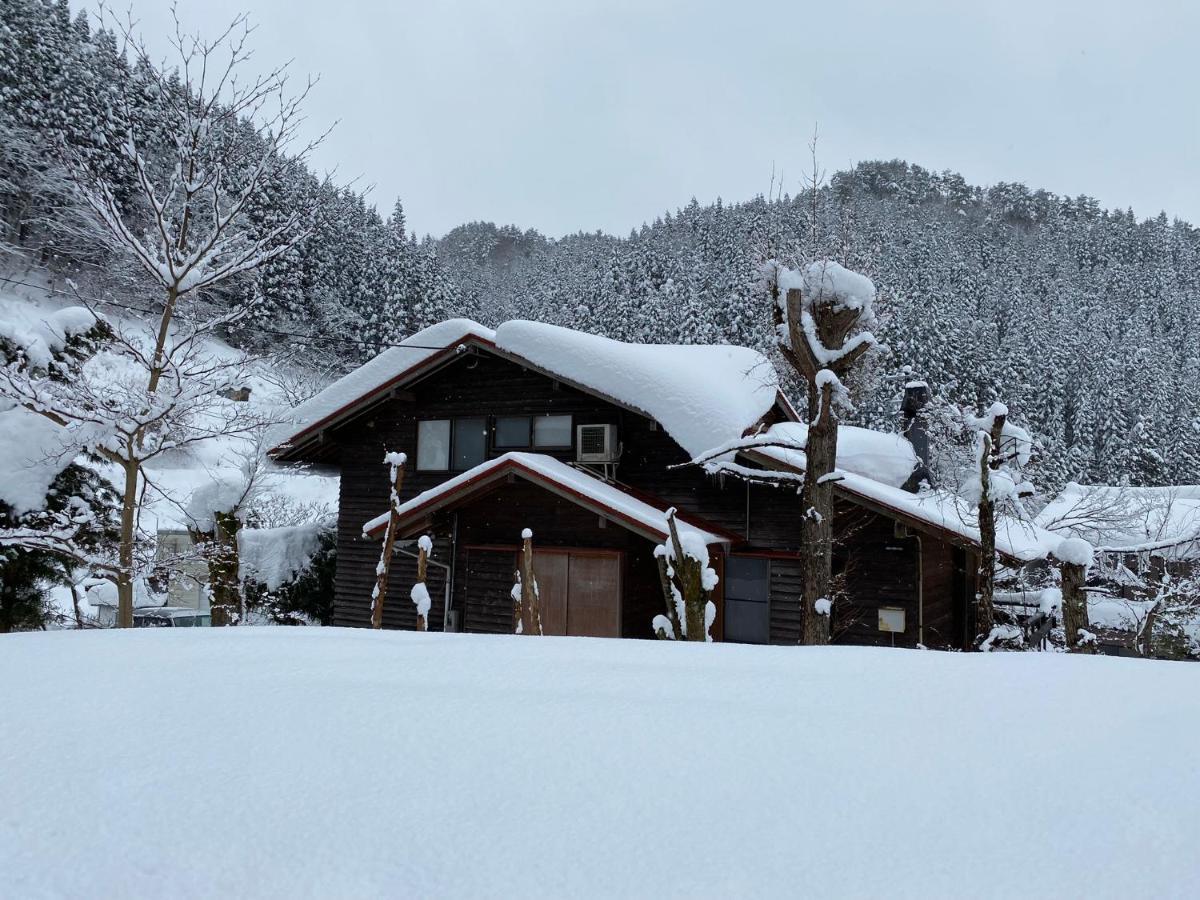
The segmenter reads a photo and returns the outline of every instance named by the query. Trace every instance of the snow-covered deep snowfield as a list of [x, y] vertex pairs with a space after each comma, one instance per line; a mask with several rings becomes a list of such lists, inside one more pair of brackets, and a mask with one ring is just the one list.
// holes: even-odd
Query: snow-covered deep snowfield
[[0, 644], [0, 895], [7, 897], [288, 896], [1193, 896], [1200, 887], [1200, 666], [1045, 654], [956, 654], [845, 648], [749, 647], [566, 638], [527, 638], [290, 628], [12, 634]]

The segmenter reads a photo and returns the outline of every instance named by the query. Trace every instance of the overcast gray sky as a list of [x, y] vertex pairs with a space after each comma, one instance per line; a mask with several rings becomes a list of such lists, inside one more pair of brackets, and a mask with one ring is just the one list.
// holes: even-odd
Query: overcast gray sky
[[[977, 184], [1009, 180], [1068, 194], [1089, 193], [1104, 204], [1200, 221], [1196, 53], [1200, 4], [1185, 2], [975, 2], [677, 2], [474, 0], [388, 3], [383, 0], [178, 0], [185, 24], [210, 32], [242, 10], [259, 26], [254, 45], [261, 65], [294, 58], [295, 71], [322, 76], [308, 108], [315, 127], [340, 120], [315, 162], [375, 186], [371, 199], [385, 212], [400, 195], [413, 228], [438, 234], [471, 219], [513, 223], [555, 235], [598, 228], [619, 234], [691, 199], [741, 201], [767, 189], [773, 163], [783, 169], [787, 189], [798, 188], [814, 123], [819, 124], [821, 162], [830, 172], [865, 159], [900, 157], [932, 169], [955, 169]], [[159, 40], [170, 24], [165, 0], [132, 0], [146, 38]]]

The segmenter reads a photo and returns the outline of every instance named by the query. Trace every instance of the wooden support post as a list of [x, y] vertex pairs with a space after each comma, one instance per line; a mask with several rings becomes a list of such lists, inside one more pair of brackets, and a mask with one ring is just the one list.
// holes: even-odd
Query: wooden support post
[[391, 485], [389, 508], [389, 516], [380, 559], [376, 569], [377, 579], [371, 595], [371, 627], [377, 630], [382, 627], [383, 608], [387, 590], [389, 573], [399, 520], [400, 494], [406, 466], [406, 457], [404, 453], [389, 452], [385, 454], [384, 463], [388, 465]]
[[521, 622], [529, 624], [524, 633], [543, 635], [543, 629], [540, 613], [540, 597], [535, 574], [533, 570], [532, 532], [529, 528], [522, 531], [522, 553], [520, 571], [521, 593]]

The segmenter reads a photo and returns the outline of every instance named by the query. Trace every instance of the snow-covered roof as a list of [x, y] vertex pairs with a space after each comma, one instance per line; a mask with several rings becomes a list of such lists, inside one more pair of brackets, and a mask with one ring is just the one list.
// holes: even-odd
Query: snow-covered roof
[[737, 437], [759, 422], [775, 403], [779, 388], [777, 373], [769, 360], [753, 349], [731, 345], [671, 345], [627, 343], [543, 323], [512, 321], [500, 325], [494, 334], [497, 347], [533, 363], [537, 367], [641, 411], [658, 422], [683, 449], [694, 456], [715, 445]]
[[[658, 507], [588, 473], [546, 455], [521, 452], [510, 452], [472, 468], [408, 500], [399, 509], [401, 524], [414, 517], [427, 514], [466, 493], [481, 489], [494, 482], [515, 474], [576, 502], [594, 509], [624, 526], [660, 540], [667, 536], [666, 506]], [[700, 539], [704, 544], [729, 543], [730, 538], [690, 524], [677, 517], [681, 539], [685, 533]], [[389, 514], [385, 512], [364, 524], [364, 534], [372, 535], [386, 526]]]
[[269, 443], [277, 449], [282, 445], [290, 443], [328, 421], [346, 408], [400, 382], [411, 370], [472, 338], [477, 338], [489, 343], [494, 342], [495, 332], [471, 319], [448, 319], [414, 334], [390, 348], [335, 382], [313, 397], [293, 408], [285, 423], [275, 428], [271, 433]]
[[760, 421], [777, 400], [779, 387], [774, 366], [756, 350], [732, 345], [678, 345], [630, 344], [543, 323], [511, 321], [492, 330], [469, 320], [454, 319], [418, 332], [341, 379], [293, 411], [288, 424], [276, 430], [271, 441], [278, 451], [283, 444], [295, 444], [338, 416], [417, 375], [424, 364], [466, 342], [490, 346], [556, 378], [640, 412], [660, 423], [666, 432], [691, 455], [738, 436]]
[[[838, 489], [899, 516], [952, 534], [972, 545], [978, 545], [980, 538], [976, 511], [962, 499], [947, 492], [935, 491], [912, 493], [900, 487], [911, 473], [916, 457], [903, 436], [840, 426], [836, 475]], [[1001, 554], [1020, 562], [1048, 558], [1058, 547], [1063, 537], [1031, 523], [1002, 516], [997, 522], [996, 546]], [[778, 464], [801, 473], [807, 464], [803, 448], [807, 434], [805, 426], [794, 423], [778, 423], [756, 438], [759, 444], [748, 451], [766, 465]], [[731, 468], [729, 457], [719, 457], [709, 468]]]
[[[882, 432], [855, 426], [839, 425], [836, 463], [838, 468], [898, 488], [906, 483], [919, 462], [911, 443], [901, 434]], [[797, 422], [782, 422], [774, 425], [764, 433], [765, 439], [786, 441], [802, 448], [807, 444], [808, 424]]]
[[1035, 521], [1041, 526], [1057, 532], [1086, 539], [1102, 551], [1148, 552], [1174, 559], [1200, 559], [1200, 486], [1145, 487], [1082, 485], [1072, 482], [1039, 513]]

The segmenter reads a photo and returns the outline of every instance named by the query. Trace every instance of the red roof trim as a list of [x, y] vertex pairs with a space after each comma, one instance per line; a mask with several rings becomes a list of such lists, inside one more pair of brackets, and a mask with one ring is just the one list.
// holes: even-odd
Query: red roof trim
[[303, 441], [335, 420], [340, 418], [350, 411], [395, 388], [400, 384], [427, 368], [432, 368], [452, 355], [458, 355], [460, 347], [469, 344], [474, 344], [494, 350], [496, 349], [494, 342], [473, 334], [467, 334], [461, 339], [434, 353], [399, 373], [377, 387], [344, 404], [339, 408], [307, 426], [284, 442], [267, 451], [269, 456], [276, 457], [284, 454], [289, 450], [297, 448]]
[[[637, 519], [546, 475], [515, 460], [509, 459], [489, 470], [466, 480], [454, 489], [432, 498], [405, 513], [401, 520], [401, 527], [434, 511], [456, 502], [460, 502], [481, 493], [493, 483], [515, 472], [536, 485], [545, 489], [552, 485], [555, 491], [583, 506], [601, 510], [605, 516], [632, 531], [643, 534], [649, 531], [664, 540], [669, 534], [665, 528], [660, 529], [649, 526]], [[372, 537], [377, 536], [386, 528], [386, 522], [368, 530], [363, 529], [365, 534]], [[692, 527], [705, 531], [709, 529], [680, 515], [680, 520]], [[663, 502], [664, 511], [670, 505]], [[740, 540], [740, 536], [733, 535], [733, 539]], [[634, 499], [647, 501], [629, 494]], [[630, 493], [619, 488], [624, 493]]]

